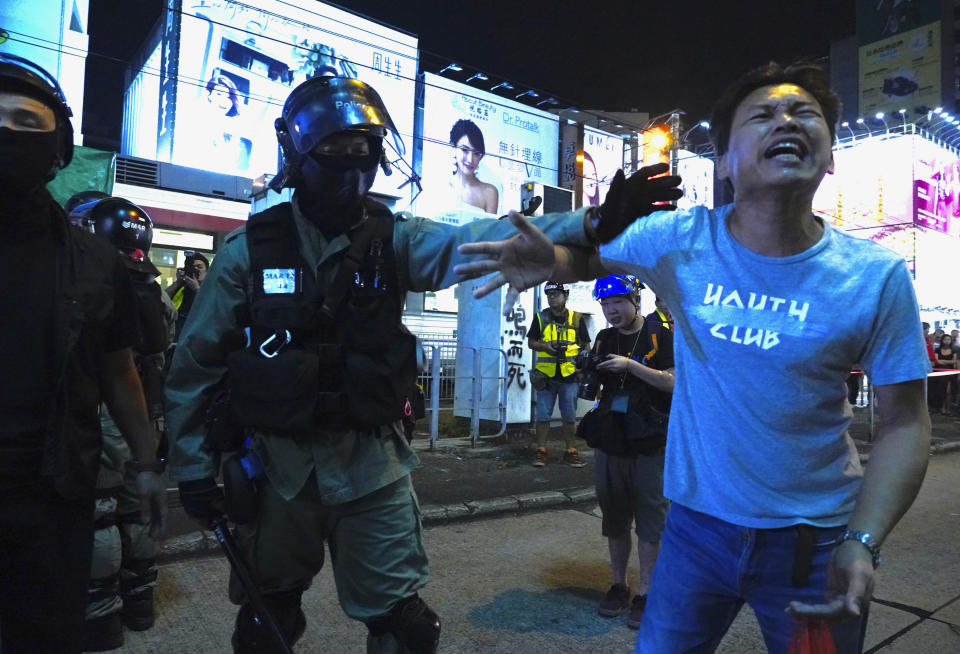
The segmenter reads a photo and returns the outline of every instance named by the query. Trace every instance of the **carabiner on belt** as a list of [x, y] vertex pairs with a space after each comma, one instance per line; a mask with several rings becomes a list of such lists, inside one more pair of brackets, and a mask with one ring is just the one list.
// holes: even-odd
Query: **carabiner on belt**
[[267, 358], [275, 358], [283, 348], [292, 341], [292, 337], [289, 330], [278, 330], [259, 345], [259, 350], [262, 355]]

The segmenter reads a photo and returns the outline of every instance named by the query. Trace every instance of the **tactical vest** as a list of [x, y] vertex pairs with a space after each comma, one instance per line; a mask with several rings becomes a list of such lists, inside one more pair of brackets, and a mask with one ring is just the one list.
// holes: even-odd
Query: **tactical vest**
[[552, 352], [537, 351], [536, 369], [552, 378], [556, 376], [557, 365], [559, 364], [561, 376], [565, 378], [573, 375], [576, 371], [574, 359], [579, 352], [578, 336], [580, 323], [582, 316], [577, 311], [567, 310], [567, 323], [563, 325], [556, 324], [552, 312], [548, 309], [544, 309], [538, 314], [541, 330], [541, 340], [547, 343], [561, 341], [566, 343], [563, 353], [558, 357]]
[[326, 288], [317, 282], [313, 265], [301, 256], [291, 204], [279, 204], [249, 218], [246, 230], [250, 265], [248, 319], [245, 348], [228, 354], [231, 416], [236, 424], [291, 436], [314, 433], [318, 427], [353, 427], [366, 429], [400, 420], [417, 377], [416, 340], [401, 322], [405, 293], [399, 284], [393, 244], [394, 217], [384, 205], [365, 199], [366, 220], [350, 234], [351, 246], [337, 255], [341, 258], [334, 280]]

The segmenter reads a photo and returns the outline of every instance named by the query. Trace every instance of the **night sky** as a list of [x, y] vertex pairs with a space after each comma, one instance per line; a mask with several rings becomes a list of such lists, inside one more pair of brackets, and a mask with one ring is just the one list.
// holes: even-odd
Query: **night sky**
[[[464, 73], [449, 75], [462, 81], [476, 70], [491, 77], [482, 89], [506, 78], [520, 90], [531, 88], [579, 108], [625, 111], [635, 108], [653, 115], [679, 108], [685, 111], [688, 125], [708, 116], [712, 102], [727, 83], [744, 71], [771, 59], [786, 62], [799, 57], [819, 58], [828, 56], [830, 42], [855, 33], [855, 0], [733, 0], [651, 2], [639, 0], [573, 3], [541, 0], [478, 3], [413, 0], [354, 0], [342, 3], [343, 7], [420, 36], [422, 69], [435, 72], [451, 61], [464, 65]], [[118, 150], [124, 73], [122, 61], [130, 60], [161, 11], [162, 0], [90, 0], [90, 35], [84, 129], [90, 145]]]

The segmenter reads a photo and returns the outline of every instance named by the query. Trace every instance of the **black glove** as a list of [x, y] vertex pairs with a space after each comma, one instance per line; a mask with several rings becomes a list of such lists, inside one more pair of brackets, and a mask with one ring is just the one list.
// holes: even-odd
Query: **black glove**
[[618, 170], [603, 203], [594, 215], [593, 224], [599, 243], [606, 243], [617, 237], [634, 221], [655, 211], [676, 209], [675, 205], [669, 204], [681, 197], [683, 193], [679, 186], [681, 178], [675, 175], [653, 177], [668, 171], [670, 167], [665, 163], [658, 163], [640, 169], [627, 180], [622, 170]]
[[183, 508], [188, 515], [207, 524], [212, 520], [222, 517], [225, 513], [224, 506], [224, 493], [217, 485], [213, 478], [204, 478], [199, 480], [183, 481], [179, 483], [179, 494]]

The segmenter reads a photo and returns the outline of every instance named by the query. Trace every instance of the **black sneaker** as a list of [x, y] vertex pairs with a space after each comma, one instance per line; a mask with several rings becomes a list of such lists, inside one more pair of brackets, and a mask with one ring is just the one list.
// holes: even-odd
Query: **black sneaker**
[[628, 627], [635, 629], [639, 628], [644, 611], [647, 599], [647, 595], [635, 595], [631, 603], [628, 615], [627, 622]]
[[613, 584], [599, 603], [597, 610], [598, 614], [604, 617], [617, 617], [626, 609], [629, 603], [630, 591], [624, 584]]
[[119, 613], [115, 612], [98, 618], [88, 619], [84, 625], [82, 652], [98, 652], [114, 650], [123, 646], [124, 642], [123, 627]]

